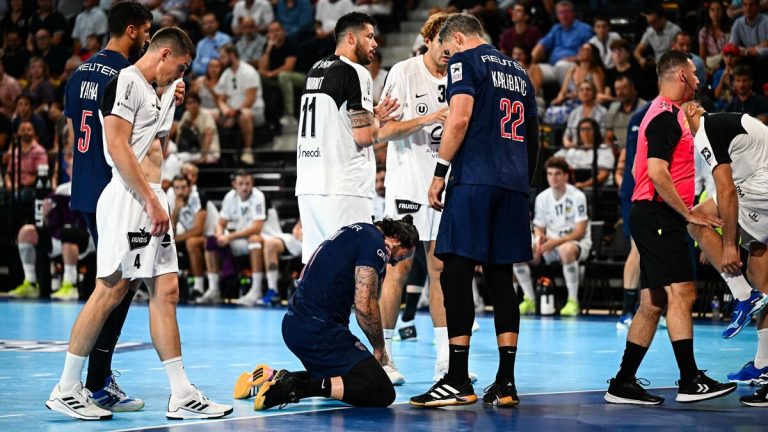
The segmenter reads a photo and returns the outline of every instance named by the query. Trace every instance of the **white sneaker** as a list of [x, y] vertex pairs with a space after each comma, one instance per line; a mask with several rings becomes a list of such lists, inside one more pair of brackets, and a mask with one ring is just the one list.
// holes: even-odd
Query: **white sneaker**
[[393, 364], [388, 364], [383, 366], [384, 371], [386, 372], [390, 380], [394, 386], [398, 386], [404, 384], [406, 380], [403, 374], [400, 373]]
[[82, 383], [78, 383], [70, 389], [65, 391], [57, 384], [54, 388], [45, 404], [48, 409], [55, 411], [76, 419], [85, 420], [108, 420], [113, 418], [112, 412], [98, 407], [94, 402], [90, 391], [82, 386]]
[[199, 390], [195, 387], [195, 391], [184, 399], [178, 398], [172, 394], [169, 399], [168, 410], [166, 414], [166, 418], [171, 419], [211, 419], [223, 417], [233, 412], [233, 407], [229, 405], [220, 404], [210, 400]]
[[261, 297], [251, 296], [247, 294], [233, 301], [234, 304], [241, 306], [248, 307], [252, 307], [261, 304]]
[[279, 121], [283, 129], [283, 132], [291, 132], [291, 131], [295, 132], [298, 128], [298, 122], [293, 116], [287, 115], [282, 116]]
[[252, 153], [248, 152], [241, 154], [240, 160], [245, 164], [249, 165], [253, 165], [254, 163], [254, 157]]
[[218, 290], [210, 289], [204, 293], [202, 297], [197, 298], [195, 302], [198, 304], [220, 304], [222, 301], [221, 296]]
[[[433, 382], [436, 382], [440, 380], [447, 374], [448, 370], [448, 362], [440, 362], [436, 361], [435, 366], [435, 372], [433, 376]], [[477, 374], [468, 371], [468, 376], [472, 384], [476, 383], [478, 380]]]

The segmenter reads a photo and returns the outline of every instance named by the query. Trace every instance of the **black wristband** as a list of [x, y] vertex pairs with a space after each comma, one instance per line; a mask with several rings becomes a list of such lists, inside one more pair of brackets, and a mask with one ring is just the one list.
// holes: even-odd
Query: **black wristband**
[[440, 160], [438, 160], [435, 167], [434, 176], [436, 177], [443, 178], [447, 175], [450, 165]]

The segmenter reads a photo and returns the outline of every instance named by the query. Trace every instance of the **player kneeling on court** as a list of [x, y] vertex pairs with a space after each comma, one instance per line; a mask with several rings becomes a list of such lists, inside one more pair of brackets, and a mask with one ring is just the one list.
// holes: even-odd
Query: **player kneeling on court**
[[[375, 224], [359, 223], [343, 227], [320, 245], [308, 261], [298, 282], [298, 288], [291, 300], [282, 324], [283, 337], [289, 349], [300, 359], [306, 370], [301, 372], [275, 371], [267, 365], [259, 365], [252, 374], [242, 374], [235, 386], [235, 397], [246, 398], [255, 394], [254, 410], [262, 410], [295, 402], [308, 397], [323, 397], [336, 399], [355, 406], [386, 407], [395, 400], [395, 389], [381, 365], [388, 364], [377, 297], [381, 279], [387, 263], [394, 264], [412, 256], [418, 241], [418, 233], [412, 223], [412, 218], [407, 216], [398, 221], [387, 218]], [[373, 348], [373, 354], [349, 331], [349, 311], [354, 306], [357, 321]]]

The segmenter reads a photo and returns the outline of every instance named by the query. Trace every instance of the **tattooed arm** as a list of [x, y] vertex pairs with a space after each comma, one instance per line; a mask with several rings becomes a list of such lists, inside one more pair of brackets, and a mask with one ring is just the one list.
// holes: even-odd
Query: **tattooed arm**
[[356, 110], [349, 110], [348, 115], [350, 119], [352, 128], [353, 138], [356, 143], [359, 147], [368, 147], [377, 142], [380, 129], [380, 127], [390, 120], [390, 116], [399, 106], [396, 99], [386, 97], [375, 107], [373, 112], [364, 109]]
[[356, 318], [360, 327], [366, 335], [373, 348], [374, 357], [383, 365], [389, 363], [385, 348], [380, 312], [377, 297], [378, 285], [379, 281], [378, 274], [374, 268], [365, 266], [357, 266], [355, 270], [355, 312]]

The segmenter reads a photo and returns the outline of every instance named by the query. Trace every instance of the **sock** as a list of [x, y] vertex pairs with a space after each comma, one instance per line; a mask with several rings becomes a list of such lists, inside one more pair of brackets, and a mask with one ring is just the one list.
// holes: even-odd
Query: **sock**
[[266, 273], [267, 284], [267, 288], [276, 292], [278, 291], [278, 285], [279, 271], [277, 270], [268, 270]]
[[71, 389], [76, 384], [81, 382], [82, 373], [87, 357], [78, 356], [67, 351], [63, 370], [59, 382], [60, 389]]
[[437, 355], [437, 364], [445, 363], [446, 365], [449, 360], [448, 349], [449, 342], [448, 333], [447, 327], [434, 327], [434, 333]]
[[405, 308], [403, 312], [401, 318], [403, 322], [412, 321], [415, 317], [418, 302], [421, 295], [420, 291], [416, 293], [407, 292], [406, 295]]
[[205, 292], [204, 291], [204, 278], [201, 276], [194, 276], [194, 286], [193, 290], [199, 293]]
[[635, 305], [637, 300], [638, 294], [638, 289], [629, 289], [625, 288], [623, 292], [623, 313], [630, 313], [634, 314], [635, 310]]
[[260, 272], [254, 272], [251, 276], [251, 288], [247, 295], [251, 297], [258, 298], [262, 298], [262, 284], [264, 273]]
[[752, 288], [746, 280], [742, 273], [737, 276], [732, 276], [727, 273], [721, 273], [721, 276], [728, 286], [730, 290], [734, 297], [740, 301], [748, 300], [751, 294]]
[[324, 397], [329, 398], [331, 395], [331, 382], [330, 378], [325, 378], [321, 379], [297, 380], [295, 384], [296, 392], [297, 396], [301, 399], [309, 397]]
[[36, 255], [35, 246], [30, 243], [23, 242], [18, 244], [19, 255], [21, 260], [25, 278], [29, 282], [33, 283], [37, 282], [35, 270]]
[[207, 273], [207, 276], [209, 284], [209, 291], [218, 292], [219, 292], [219, 274], [217, 273]]
[[532, 300], [536, 298], [532, 280], [531, 277], [530, 267], [526, 264], [514, 264], [513, 268], [515, 276], [523, 291], [525, 298]]
[[684, 340], [673, 341], [672, 344], [673, 349], [678, 366], [680, 370], [680, 382], [687, 382], [698, 376], [698, 370], [694, 356], [693, 345], [693, 339], [682, 339]]
[[567, 264], [563, 264], [563, 273], [568, 293], [568, 299], [571, 300], [578, 301], [579, 275], [579, 265], [577, 261]]
[[638, 369], [648, 349], [647, 347], [644, 347], [634, 343], [627, 341], [620, 368], [616, 376], [616, 379], [621, 382], [634, 381]]
[[466, 346], [449, 344], [449, 370], [445, 377], [445, 378], [449, 383], [458, 384], [463, 384], [468, 378], [468, 364], [469, 346]]
[[68, 282], [74, 285], [77, 283], [77, 268], [76, 264], [65, 264], [63, 274], [63, 282]]
[[392, 350], [392, 340], [394, 333], [394, 329], [383, 329], [383, 333], [385, 341], [385, 350], [389, 359], [391, 363], [393, 359]]
[[182, 399], [190, 395], [195, 390], [189, 380], [184, 370], [181, 356], [163, 361], [162, 365], [168, 377], [171, 388], [171, 393], [177, 397]]
[[507, 346], [503, 347], [499, 347], [499, 364], [495, 382], [500, 385], [514, 384], [514, 370], [517, 347], [513, 346]]
[[758, 345], [756, 355], [754, 361], [754, 366], [759, 369], [763, 368], [768, 366], [768, 328], [758, 330]]

